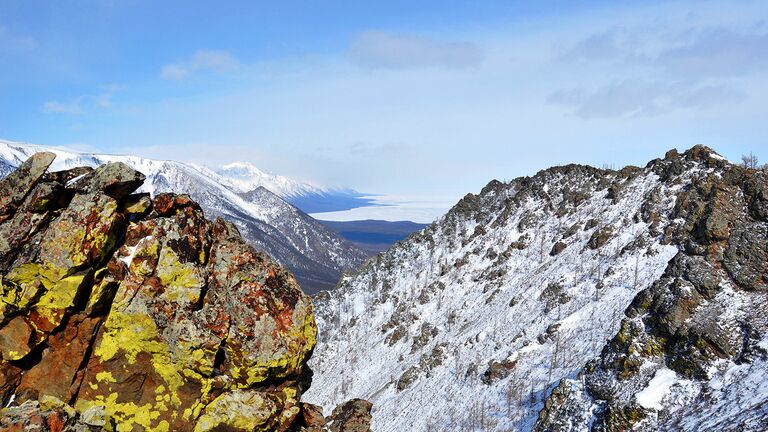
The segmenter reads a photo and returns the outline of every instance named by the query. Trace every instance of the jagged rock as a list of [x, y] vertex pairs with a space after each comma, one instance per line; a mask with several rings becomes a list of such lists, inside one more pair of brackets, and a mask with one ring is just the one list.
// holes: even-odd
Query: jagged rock
[[80, 178], [82, 179], [70, 186], [76, 188], [79, 181], [88, 185], [86, 191], [90, 192], [101, 191], [110, 196], [116, 199], [121, 199], [135, 191], [145, 181], [145, 176], [122, 162], [118, 162], [101, 165], [89, 174]]
[[30, 344], [34, 331], [33, 327], [28, 323], [25, 318], [21, 316], [17, 316], [9, 321], [0, 331], [0, 354], [4, 360], [19, 360], [31, 352]]
[[23, 164], [22, 168], [0, 182], [0, 285], [0, 394], [4, 406], [14, 394], [13, 403], [0, 411], [2, 430], [167, 430], [288, 430], [298, 428], [299, 398], [310, 382], [306, 362], [314, 348], [316, 331], [311, 301], [300, 289], [293, 276], [245, 243], [234, 226], [221, 220], [208, 222], [197, 204], [185, 196], [161, 195], [152, 200], [146, 195], [130, 195], [145, 178], [124, 164], [107, 164], [96, 169], [44, 175], [54, 156], [40, 153]]
[[319, 432], [327, 430], [326, 427], [327, 424], [322, 412], [322, 408], [312, 404], [302, 403], [300, 404], [301, 410], [301, 426], [305, 432]]
[[550, 256], [553, 256], [557, 255], [563, 251], [567, 248], [567, 244], [566, 244], [562, 242], [557, 242], [552, 248], [550, 252]]
[[484, 373], [482, 379], [484, 383], [488, 384], [507, 378], [517, 363], [513, 360], [505, 360], [501, 361], [491, 360], [488, 365], [488, 369]]
[[605, 245], [612, 238], [613, 234], [613, 229], [610, 227], [603, 227], [598, 229], [593, 233], [588, 242], [589, 249], [597, 249]]
[[330, 432], [369, 432], [371, 429], [371, 423], [372, 419], [371, 415], [372, 403], [361, 399], [354, 399], [341, 405], [335, 409], [332, 414], [327, 420]]
[[54, 153], [38, 153], [23, 163], [17, 170], [13, 172], [0, 183], [0, 222], [6, 220], [16, 209], [22, 201], [42, 177], [55, 158]]

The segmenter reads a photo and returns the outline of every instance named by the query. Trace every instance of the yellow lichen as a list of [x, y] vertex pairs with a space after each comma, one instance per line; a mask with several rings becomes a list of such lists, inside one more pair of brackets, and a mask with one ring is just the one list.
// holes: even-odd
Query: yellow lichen
[[26, 310], [36, 303], [41, 291], [53, 289], [66, 273], [66, 270], [54, 268], [50, 266], [33, 263], [27, 263], [19, 266], [11, 270], [6, 277], [9, 286], [4, 287], [2, 301], [21, 310]]
[[160, 340], [154, 320], [149, 315], [138, 313], [133, 314], [112, 310], [105, 324], [105, 331], [101, 340], [93, 353], [103, 361], [111, 359], [121, 350], [124, 354], [128, 364], [135, 364], [137, 355], [141, 352], [151, 354], [152, 364], [155, 370], [164, 380], [171, 391], [180, 387], [184, 383], [177, 367], [172, 362], [168, 346]]
[[117, 382], [110, 372], [108, 371], [103, 371], [96, 374], [96, 379], [98, 382], [102, 382], [111, 383]]
[[171, 302], [177, 302], [181, 301], [195, 303], [199, 300], [202, 287], [205, 285], [205, 281], [196, 265], [193, 263], [182, 264], [179, 260], [175, 253], [169, 247], [164, 247], [160, 253], [156, 273], [165, 288], [163, 295], [164, 299]]
[[255, 391], [233, 391], [222, 395], [208, 405], [198, 420], [194, 432], [203, 432], [221, 429], [249, 431], [263, 431], [272, 430], [271, 423], [279, 409], [274, 402]]
[[100, 395], [96, 397], [96, 401], [89, 401], [78, 399], [75, 408], [78, 412], [82, 413], [95, 406], [102, 408], [108, 416], [115, 420], [117, 432], [127, 432], [136, 430], [138, 425], [148, 432], [168, 432], [169, 426], [166, 421], [161, 421], [153, 424], [160, 417], [161, 413], [157, 408], [150, 404], [138, 405], [133, 402], [127, 402], [121, 403], [117, 401], [119, 395], [116, 393], [112, 393], [105, 397]]
[[85, 275], [76, 275], [62, 279], [49, 288], [47, 292], [42, 296], [35, 307], [35, 310], [50, 323], [54, 326], [60, 324], [63, 318], [65, 310], [74, 306], [75, 300], [85, 278]]

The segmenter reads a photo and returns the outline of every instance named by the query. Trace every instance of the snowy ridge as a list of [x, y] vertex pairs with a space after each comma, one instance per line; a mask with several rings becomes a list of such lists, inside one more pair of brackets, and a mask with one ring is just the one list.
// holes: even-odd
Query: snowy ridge
[[[318, 346], [310, 363], [315, 375], [304, 400], [328, 408], [354, 396], [370, 400], [374, 406], [374, 431], [533, 430], [548, 397], [562, 379], [570, 379], [571, 413], [576, 420], [556, 430], [588, 430], [596, 406], [577, 378], [586, 363], [600, 356], [607, 342], [617, 334], [630, 302], [660, 279], [681, 249], [662, 227], [680, 227], [685, 221], [672, 218], [678, 197], [695, 179], [721, 175], [719, 168], [703, 160], [707, 157], [728, 164], [713, 152], [703, 149], [701, 159], [669, 153], [669, 161], [656, 160], [643, 169], [630, 167], [620, 171], [607, 171], [581, 166], [558, 167], [504, 184], [493, 181], [478, 195], [467, 195], [445, 217], [366, 264], [358, 273], [345, 279], [337, 290], [317, 296], [316, 307], [320, 332]], [[657, 381], [634, 390], [648, 405], [668, 407], [668, 400], [686, 388], [686, 381], [662, 372]], [[717, 418], [683, 418], [693, 424], [717, 424]], [[651, 369], [647, 380], [652, 380], [657, 369]], [[730, 384], [722, 393], [735, 392]]]
[[258, 193], [260, 200], [240, 194], [221, 181], [221, 177], [209, 170], [192, 165], [173, 161], [161, 161], [126, 155], [87, 154], [35, 145], [0, 141], [0, 176], [4, 165], [15, 167], [37, 151], [50, 151], [56, 154], [56, 159], [51, 167], [53, 171], [85, 166], [94, 167], [111, 162], [123, 162], [146, 175], [147, 179], [138, 192], [144, 192], [152, 194], [169, 192], [189, 194], [202, 207], [208, 217], [222, 217], [235, 223], [248, 241], [269, 254], [295, 274], [304, 289], [309, 292], [332, 288], [338, 280], [342, 271], [355, 268], [366, 259], [365, 253], [335, 234], [325, 229], [315, 220], [265, 189]]
[[[531, 429], [547, 389], [562, 378], [575, 375], [583, 364], [598, 354], [605, 340], [616, 331], [624, 309], [637, 293], [658, 278], [677, 249], [647, 235], [647, 226], [630, 218], [639, 211], [645, 197], [661, 186], [653, 172], [623, 182], [627, 192], [616, 205], [606, 197], [605, 175], [617, 179], [618, 175], [583, 167], [570, 167], [541, 174], [535, 178], [489, 185], [479, 197], [469, 196], [438, 222], [377, 259], [317, 306], [322, 335], [312, 364], [315, 383], [305, 399], [329, 407], [342, 398], [354, 397], [370, 398], [376, 408], [376, 431], [443, 429], [459, 428], [466, 413], [482, 410], [490, 430]], [[481, 379], [493, 361], [514, 363], [510, 378], [488, 384]], [[617, 234], [595, 251], [587, 245], [597, 230], [613, 228]], [[586, 196], [576, 207], [562, 198], [565, 185], [572, 185]], [[567, 248], [553, 257], [551, 249], [569, 231]], [[344, 385], [342, 377], [350, 370], [369, 372]], [[546, 339], [547, 329], [559, 322], [558, 336]], [[551, 360], [557, 346], [562, 360], [553, 365]], [[561, 206], [569, 213], [559, 217], [553, 213]], [[433, 403], [434, 399], [447, 398], [448, 406]], [[407, 406], [423, 406], [418, 412], [408, 413]], [[588, 228], [586, 221], [600, 221]], [[508, 392], [514, 400], [507, 406]], [[560, 305], [560, 295], [569, 299]], [[435, 336], [419, 338], [424, 333]]]

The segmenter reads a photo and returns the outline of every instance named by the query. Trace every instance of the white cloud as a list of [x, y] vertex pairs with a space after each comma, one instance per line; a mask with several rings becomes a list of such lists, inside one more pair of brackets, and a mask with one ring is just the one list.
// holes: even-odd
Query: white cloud
[[475, 43], [460, 41], [443, 41], [421, 36], [396, 34], [382, 31], [366, 31], [359, 34], [348, 51], [349, 58], [358, 65], [375, 68], [403, 69], [425, 67], [464, 68], [479, 65], [482, 61], [484, 56], [482, 51]]
[[166, 79], [173, 80], [182, 80], [188, 77], [195, 72], [203, 72], [207, 71], [220, 73], [236, 69], [240, 64], [236, 58], [226, 51], [210, 50], [198, 50], [186, 61], [179, 63], [165, 65], [161, 71], [161, 76]]

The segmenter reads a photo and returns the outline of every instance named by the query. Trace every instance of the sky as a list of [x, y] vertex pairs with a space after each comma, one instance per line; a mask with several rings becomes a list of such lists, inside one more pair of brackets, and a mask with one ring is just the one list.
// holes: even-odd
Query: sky
[[602, 166], [642, 165], [672, 148], [684, 149], [702, 142], [734, 161], [750, 151], [768, 161], [768, 1], [380, 1], [228, 1], [224, 2], [125, 0], [78, 1], [0, 0], [0, 139], [215, 165], [246, 160], [265, 170], [324, 185], [339, 186], [411, 200], [450, 203], [470, 192], [477, 192], [492, 179], [509, 180], [558, 164], [581, 163]]

